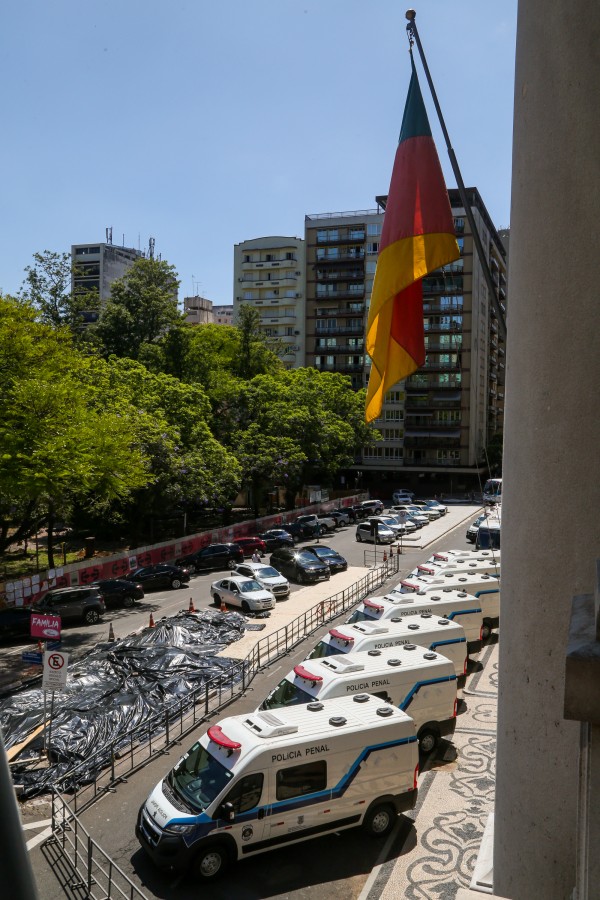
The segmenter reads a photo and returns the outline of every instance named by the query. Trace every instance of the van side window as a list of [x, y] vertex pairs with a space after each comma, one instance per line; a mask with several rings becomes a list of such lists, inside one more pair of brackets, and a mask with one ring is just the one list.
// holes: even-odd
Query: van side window
[[385, 691], [381, 691], [383, 692], [374, 692], [373, 694], [374, 696], [379, 698], [385, 702], [391, 704], [392, 702], [390, 695]]
[[327, 767], [325, 759], [302, 765], [279, 770], [276, 775], [276, 800], [285, 800], [319, 791], [324, 790], [327, 784]]
[[236, 815], [247, 811], [257, 806], [260, 802], [262, 792], [264, 776], [261, 772], [243, 777], [232, 789], [227, 796], [224, 802], [230, 802], [233, 806]]

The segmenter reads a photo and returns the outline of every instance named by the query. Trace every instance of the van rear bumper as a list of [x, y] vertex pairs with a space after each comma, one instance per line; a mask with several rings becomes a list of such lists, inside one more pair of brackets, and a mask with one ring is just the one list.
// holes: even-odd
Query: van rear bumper
[[481, 639], [477, 639], [479, 640], [471, 641], [467, 642], [467, 651], [469, 655], [480, 652], [482, 648], [482, 644]]

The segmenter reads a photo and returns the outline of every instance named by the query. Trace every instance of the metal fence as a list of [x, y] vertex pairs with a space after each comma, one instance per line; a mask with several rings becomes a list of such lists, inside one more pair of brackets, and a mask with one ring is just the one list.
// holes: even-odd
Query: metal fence
[[[97, 798], [112, 789], [121, 781], [180, 740], [209, 716], [226, 706], [245, 691], [258, 672], [274, 662], [319, 628], [353, 606], [399, 571], [400, 559], [398, 555], [392, 554], [384, 563], [371, 569], [359, 581], [315, 605], [285, 626], [259, 640], [245, 659], [233, 665], [229, 671], [216, 677], [181, 699], [166, 705], [144, 723], [100, 750], [96, 755], [64, 772], [53, 787], [60, 792], [73, 792], [74, 811], [79, 812], [89, 807]], [[99, 770], [91, 781], [88, 772], [94, 768]], [[86, 780], [82, 788], [71, 788], [80, 780]], [[77, 777], [86, 773], [85, 779]]]
[[135, 885], [115, 862], [102, 850], [59, 794], [53, 792], [51, 816], [53, 836], [45, 842], [49, 850], [52, 845], [57, 849], [69, 869], [69, 886], [73, 892], [80, 892], [93, 900], [148, 900], [147, 895]]

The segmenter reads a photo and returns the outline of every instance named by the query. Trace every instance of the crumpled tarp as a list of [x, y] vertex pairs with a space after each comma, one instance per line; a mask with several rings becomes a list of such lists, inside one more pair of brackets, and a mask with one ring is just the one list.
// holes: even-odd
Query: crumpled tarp
[[[195, 614], [185, 613], [159, 620], [155, 627], [108, 644], [102, 644], [70, 669], [66, 690], [55, 693], [49, 748], [50, 767], [32, 770], [18, 764], [12, 767], [14, 784], [23, 786], [22, 796], [31, 797], [58, 783], [63, 791], [91, 782], [99, 771], [110, 763], [111, 753], [130, 746], [132, 732], [139, 739], [146, 738], [152, 717], [169, 706], [177, 709], [191, 699], [192, 692], [220, 675], [227, 681], [241, 679], [240, 661], [215, 656], [225, 647], [241, 638], [247, 620], [240, 614], [206, 610]], [[21, 692], [0, 702], [0, 724], [7, 749], [23, 740], [44, 721], [44, 697], [41, 688]], [[19, 763], [37, 759], [44, 739], [40, 733], [19, 756]], [[150, 730], [157, 733], [163, 727], [158, 720]], [[50, 711], [50, 698], [47, 694], [47, 715]]]

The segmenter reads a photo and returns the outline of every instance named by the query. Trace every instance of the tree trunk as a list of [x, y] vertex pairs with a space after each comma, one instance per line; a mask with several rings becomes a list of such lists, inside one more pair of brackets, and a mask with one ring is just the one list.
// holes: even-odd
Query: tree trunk
[[53, 545], [54, 539], [54, 533], [55, 513], [53, 504], [49, 503], [48, 510], [47, 541], [48, 569], [54, 569], [54, 549]]

